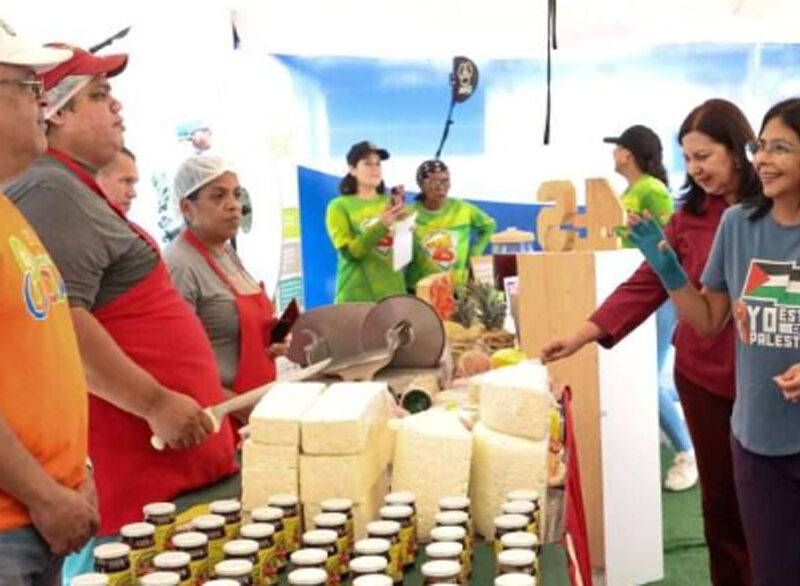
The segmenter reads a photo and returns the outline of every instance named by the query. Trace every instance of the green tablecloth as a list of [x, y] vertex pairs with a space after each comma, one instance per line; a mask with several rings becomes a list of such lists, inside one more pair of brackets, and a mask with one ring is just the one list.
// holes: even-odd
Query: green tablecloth
[[[556, 544], [547, 544], [542, 549], [540, 559], [540, 568], [541, 576], [536, 586], [570, 586], [570, 581], [568, 576], [566, 556], [563, 548]], [[238, 498], [241, 493], [241, 477], [237, 475], [226, 480], [198, 491], [181, 496], [175, 502], [180, 512], [198, 504], [208, 503], [213, 500], [228, 498]], [[494, 578], [494, 556], [490, 546], [479, 540], [476, 544], [475, 559], [471, 584], [475, 586], [492, 586]], [[420, 586], [422, 582], [419, 570], [422, 560], [418, 560], [417, 564], [413, 571], [407, 574], [404, 584], [408, 586]], [[281, 580], [280, 585], [287, 585], [285, 573]]]

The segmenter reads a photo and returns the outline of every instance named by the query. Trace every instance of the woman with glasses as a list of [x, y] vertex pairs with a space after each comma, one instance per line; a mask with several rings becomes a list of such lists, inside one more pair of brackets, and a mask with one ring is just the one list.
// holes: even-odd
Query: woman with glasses
[[[181, 164], [175, 178], [175, 190], [187, 228], [166, 249], [165, 256], [174, 284], [197, 314], [212, 344], [223, 388], [227, 397], [253, 389], [275, 379], [274, 356], [285, 354], [285, 344], [273, 344], [270, 335], [274, 320], [273, 307], [261, 284], [248, 273], [230, 242], [236, 235], [242, 220], [242, 191], [235, 170], [221, 158], [209, 156], [192, 156]], [[237, 413], [234, 417], [242, 423], [246, 421], [248, 413]]]
[[496, 227], [496, 221], [474, 204], [462, 200], [448, 198], [451, 180], [448, 168], [441, 160], [429, 160], [422, 163], [417, 170], [416, 178], [421, 191], [416, 201], [410, 207], [412, 213], [417, 212], [414, 233], [414, 251], [412, 261], [406, 269], [407, 284], [412, 291], [419, 280], [429, 275], [442, 272], [451, 272], [456, 288], [465, 285], [468, 277], [470, 256], [482, 255]]
[[[694, 448], [699, 476], [705, 536], [708, 545], [711, 580], [715, 586], [752, 584], [746, 543], [741, 521], [734, 478], [730, 440], [731, 430], [730, 420], [735, 398], [734, 354], [735, 334], [732, 323], [724, 324], [710, 337], [700, 336], [679, 311], [678, 322], [673, 340], [676, 351], [674, 378]], [[740, 109], [726, 100], [712, 99], [693, 109], [680, 126], [678, 139], [683, 151], [687, 173], [680, 206], [664, 228], [664, 237], [673, 249], [683, 271], [692, 284], [698, 285], [723, 213], [732, 205], [755, 198], [759, 190], [758, 177], [747, 158], [746, 144], [754, 138], [754, 133]], [[610, 349], [645, 320], [669, 298], [669, 291], [657, 274], [646, 261], [628, 280], [617, 288], [593, 315], [568, 337], [551, 341], [541, 351], [543, 361], [557, 360], [571, 355], [588, 343], [597, 342]]]
[[800, 584], [800, 560], [797, 553], [800, 542], [800, 336], [800, 99], [794, 98], [776, 104], [764, 116], [758, 140], [748, 144], [762, 188], [755, 196], [727, 210], [723, 216], [699, 287], [687, 277], [673, 249], [666, 243], [659, 227], [650, 219], [633, 222], [631, 236], [668, 290], [682, 319], [702, 334], [713, 335], [728, 324], [732, 313], [738, 330], [736, 350], [736, 399], [733, 407], [731, 447], [742, 519], [749, 547], [755, 585]]

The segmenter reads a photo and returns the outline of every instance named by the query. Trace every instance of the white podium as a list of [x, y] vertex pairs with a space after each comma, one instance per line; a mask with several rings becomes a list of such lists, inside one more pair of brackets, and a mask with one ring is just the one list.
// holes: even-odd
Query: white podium
[[[652, 316], [610, 352], [593, 343], [568, 359], [549, 365], [551, 377], [570, 385], [573, 391], [573, 406], [592, 569], [603, 572], [606, 586], [630, 586], [663, 579], [663, 555], [655, 316]], [[522, 347], [531, 356], [539, 356], [542, 346], [553, 337], [568, 335], [598, 307], [613, 290], [631, 274], [643, 260], [637, 249], [552, 253], [518, 256], [519, 286], [519, 324]]]

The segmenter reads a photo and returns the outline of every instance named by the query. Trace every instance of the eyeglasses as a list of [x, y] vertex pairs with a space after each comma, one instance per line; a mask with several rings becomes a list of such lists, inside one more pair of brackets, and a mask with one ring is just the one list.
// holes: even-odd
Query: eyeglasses
[[426, 180], [432, 187], [447, 187], [451, 184], [449, 179], [434, 179], [430, 178]]
[[29, 79], [25, 80], [13, 79], [9, 79], [5, 80], [0, 80], [0, 85], [11, 85], [27, 89], [32, 92], [36, 100], [41, 100], [45, 93], [43, 80], [37, 79]]
[[751, 161], [760, 152], [773, 156], [781, 156], [797, 152], [798, 148], [794, 147], [789, 143], [780, 139], [767, 142], [763, 140], [754, 140], [746, 142], [746, 149]]

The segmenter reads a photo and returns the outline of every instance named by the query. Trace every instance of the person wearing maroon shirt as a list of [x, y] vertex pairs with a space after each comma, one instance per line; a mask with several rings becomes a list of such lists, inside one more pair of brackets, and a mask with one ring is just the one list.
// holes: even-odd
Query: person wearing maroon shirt
[[[715, 337], [702, 337], [686, 323], [679, 321], [673, 339], [676, 350], [675, 381], [695, 450], [700, 480], [705, 535], [709, 550], [711, 579], [714, 585], [751, 585], [752, 579], [734, 481], [730, 442], [731, 431], [730, 422], [735, 392], [734, 362], [735, 332], [731, 322]], [[663, 230], [693, 285], [698, 287], [722, 213], [732, 204], [754, 197], [758, 190], [758, 178], [746, 155], [745, 145], [756, 136], [742, 112], [731, 102], [713, 98], [696, 107], [682, 123], [678, 137], [686, 160], [687, 174], [681, 206]], [[656, 311], [669, 297], [655, 272], [644, 262], [631, 277], [617, 288], [589, 319], [568, 337], [552, 340], [542, 349], [541, 356], [546, 363], [572, 355], [589, 342], [597, 342], [606, 348], [611, 348]]]

